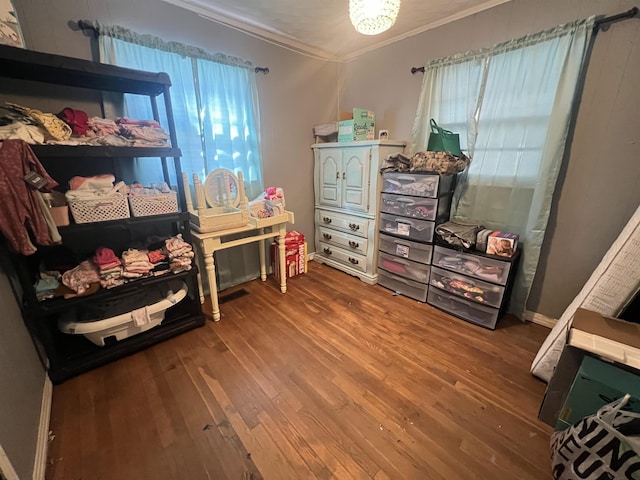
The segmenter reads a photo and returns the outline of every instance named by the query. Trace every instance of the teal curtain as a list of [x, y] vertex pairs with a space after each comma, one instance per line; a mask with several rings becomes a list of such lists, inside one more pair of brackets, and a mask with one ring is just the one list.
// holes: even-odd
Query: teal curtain
[[[183, 154], [181, 159], [182, 169], [190, 175], [196, 172], [203, 181], [209, 172], [217, 168], [228, 168], [236, 173], [241, 171], [245, 180], [247, 196], [252, 200], [263, 191], [259, 137], [257, 89], [254, 69], [250, 66], [224, 56], [218, 61], [215, 56], [206, 55], [197, 49], [174, 43], [167, 43], [148, 35], [140, 36], [123, 29], [102, 27], [100, 39], [100, 53], [102, 62], [125, 67], [155, 72], [166, 72], [172, 81], [171, 95], [174, 118], [179, 146]], [[138, 95], [125, 95], [124, 103], [126, 115], [132, 118], [143, 119], [153, 118], [150, 101]], [[146, 184], [159, 181], [162, 173], [146, 167], [144, 159], [137, 161], [136, 180]], [[161, 123], [166, 126], [166, 118], [160, 118]], [[198, 55], [203, 58], [188, 55]]]
[[[247, 197], [252, 200], [264, 191], [260, 147], [258, 99], [254, 65], [248, 61], [218, 53], [212, 54], [198, 48], [174, 42], [167, 42], [151, 35], [142, 35], [117, 26], [105, 26], [94, 22], [94, 27], [99, 33], [101, 62], [142, 70], [168, 73], [172, 83], [170, 92], [178, 142], [182, 153], [181, 163], [183, 171], [190, 175], [196, 172], [203, 181], [209, 172], [218, 168], [227, 168], [237, 173], [241, 171], [244, 177]], [[216, 270], [219, 291], [260, 276], [259, 261], [255, 245], [245, 245], [216, 253]], [[131, 118], [142, 119], [153, 118], [149, 100], [136, 95], [124, 95], [124, 113]], [[142, 158], [137, 161], [133, 175], [137, 181], [147, 184], [162, 180], [162, 173], [156, 168], [147, 168], [148, 163]], [[160, 123], [166, 126], [166, 118], [160, 117]]]
[[595, 18], [590, 18], [501, 44], [491, 48], [433, 61], [426, 68], [410, 146], [413, 153], [427, 149], [429, 118], [434, 118], [443, 127], [460, 133], [462, 147], [472, 159], [470, 166], [460, 180], [453, 203], [452, 219], [464, 222], [481, 223], [485, 227], [519, 234], [524, 250], [511, 298], [509, 311], [522, 318], [537, 267], [559, 169], [563, 159], [577, 87], [588, 53]]

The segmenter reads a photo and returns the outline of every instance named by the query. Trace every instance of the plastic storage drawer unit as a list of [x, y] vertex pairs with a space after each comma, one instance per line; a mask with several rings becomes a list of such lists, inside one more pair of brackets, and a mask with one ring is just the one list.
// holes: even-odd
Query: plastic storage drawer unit
[[428, 286], [425, 284], [406, 279], [380, 269], [378, 271], [378, 284], [395, 292], [421, 302], [425, 302], [427, 298], [427, 294]]
[[431, 305], [461, 318], [475, 324], [494, 330], [498, 319], [499, 310], [494, 308], [477, 304], [471, 301], [463, 300], [455, 296], [434, 288], [429, 288], [427, 302]]
[[379, 237], [380, 241], [379, 246], [380, 251], [393, 255], [406, 258], [410, 260], [429, 265], [431, 261], [433, 245], [416, 242], [406, 239], [399, 238], [384, 234], [381, 233]]
[[382, 192], [419, 197], [425, 197], [436, 198], [439, 196], [450, 192], [453, 186], [455, 175], [450, 175], [446, 176], [426, 174], [416, 174], [392, 172], [383, 173], [383, 183]]
[[437, 245], [434, 249], [432, 265], [440, 267], [476, 278], [498, 284], [505, 285], [508, 279], [512, 263], [505, 259], [505, 261], [497, 260], [484, 256], [475, 255], [443, 247]]
[[380, 216], [380, 230], [381, 232], [404, 237], [423, 242], [432, 242], [435, 225], [435, 223], [430, 221], [424, 220], [406, 218], [382, 213]]
[[379, 259], [378, 266], [387, 271], [409, 279], [423, 283], [428, 283], [430, 267], [424, 264], [414, 262], [404, 258], [389, 255], [383, 252], [379, 252]]
[[475, 301], [475, 302], [499, 308], [505, 291], [505, 287], [500, 286], [447, 271], [437, 267], [433, 266], [431, 270], [431, 276], [430, 285], [436, 287], [458, 296]]

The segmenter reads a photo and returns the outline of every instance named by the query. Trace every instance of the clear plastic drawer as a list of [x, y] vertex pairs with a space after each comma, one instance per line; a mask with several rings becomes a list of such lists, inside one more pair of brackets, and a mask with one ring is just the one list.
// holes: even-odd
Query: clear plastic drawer
[[431, 287], [428, 291], [427, 303], [435, 307], [473, 323], [487, 328], [494, 329], [498, 320], [499, 310], [494, 308], [477, 304], [470, 301], [464, 300], [442, 291], [436, 288]]
[[378, 284], [393, 291], [418, 301], [425, 302], [427, 298], [428, 285], [399, 277], [383, 270], [379, 268], [378, 273]]
[[386, 193], [381, 194], [381, 212], [391, 214], [427, 220], [435, 220], [437, 216], [442, 217], [448, 213], [449, 200], [448, 196], [440, 200], [433, 198], [429, 198], [411, 197]]
[[430, 285], [434, 286], [453, 294], [479, 303], [499, 308], [501, 304], [505, 289], [504, 287], [493, 284], [452, 272], [433, 266], [431, 270]]
[[378, 267], [387, 271], [405, 278], [417, 281], [425, 284], [429, 282], [429, 276], [430, 266], [415, 262], [402, 258], [387, 254], [383, 252], [379, 252]]
[[380, 236], [379, 250], [383, 252], [412, 260], [420, 263], [427, 264], [431, 263], [433, 245], [415, 242], [409, 240], [386, 235], [381, 233]]
[[431, 174], [423, 174], [392, 172], [383, 173], [383, 192], [392, 193], [403, 195], [435, 198], [442, 194], [446, 194], [452, 190], [455, 176], [451, 175], [442, 176]]
[[435, 223], [431, 221], [425, 220], [414, 219], [381, 213], [380, 216], [380, 231], [386, 233], [425, 242], [432, 242]]
[[463, 252], [439, 246], [435, 246], [433, 255], [432, 264], [448, 270], [457, 272], [483, 280], [502, 285], [506, 285], [512, 264], [512, 262], [496, 260], [495, 259]]

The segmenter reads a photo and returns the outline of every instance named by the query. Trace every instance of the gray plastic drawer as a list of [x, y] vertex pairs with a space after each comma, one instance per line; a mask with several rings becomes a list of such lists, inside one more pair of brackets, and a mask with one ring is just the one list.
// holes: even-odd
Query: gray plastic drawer
[[483, 280], [503, 285], [507, 283], [511, 266], [511, 262], [497, 260], [479, 255], [475, 255], [439, 246], [435, 246], [433, 255], [432, 264], [448, 270], [457, 272]]
[[383, 270], [379, 268], [378, 273], [378, 284], [393, 291], [418, 301], [425, 302], [427, 298], [428, 285], [399, 277]]
[[487, 328], [494, 329], [498, 320], [499, 310], [494, 308], [477, 304], [460, 298], [442, 291], [436, 288], [432, 287], [428, 291], [427, 303], [433, 306], [471, 322]]
[[412, 196], [437, 198], [440, 195], [451, 191], [455, 177], [452, 175], [443, 176], [431, 174], [403, 173], [397, 172], [387, 172], [383, 174], [383, 192]]
[[479, 303], [492, 306], [498, 308], [500, 307], [505, 289], [504, 287], [493, 284], [452, 272], [433, 266], [431, 270], [430, 285], [434, 286], [453, 294]]
[[432, 251], [433, 247], [432, 244], [427, 244], [415, 242], [405, 239], [383, 234], [381, 232], [380, 237], [379, 250], [383, 252], [412, 260], [420, 263], [427, 264], [431, 264]]
[[380, 216], [380, 231], [386, 233], [404, 237], [414, 240], [426, 242], [432, 242], [435, 223], [431, 221], [415, 219], [381, 213]]
[[427, 284], [429, 281], [429, 276], [430, 266], [411, 261], [405, 258], [398, 257], [381, 252], [379, 252], [378, 263], [378, 267], [396, 275], [412, 280]]
[[386, 193], [381, 194], [381, 212], [396, 215], [427, 220], [435, 220], [437, 216], [442, 216], [447, 213], [448, 202], [448, 198], [442, 199], [442, 202], [434, 198], [428, 198], [412, 197]]

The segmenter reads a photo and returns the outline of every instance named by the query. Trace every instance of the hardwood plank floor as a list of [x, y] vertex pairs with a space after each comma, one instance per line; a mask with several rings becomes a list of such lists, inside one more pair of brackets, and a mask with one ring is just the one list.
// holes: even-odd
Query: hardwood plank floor
[[287, 294], [282, 295], [274, 279], [253, 281], [222, 293], [241, 293], [222, 303], [222, 319], [70, 380], [54, 387], [47, 480], [276, 479], [551, 479], [548, 446], [551, 428], [536, 419], [545, 386], [528, 372], [531, 361], [549, 330], [506, 316], [495, 331], [483, 329], [377, 286], [370, 286], [330, 267], [311, 262], [309, 273], [289, 280]]

